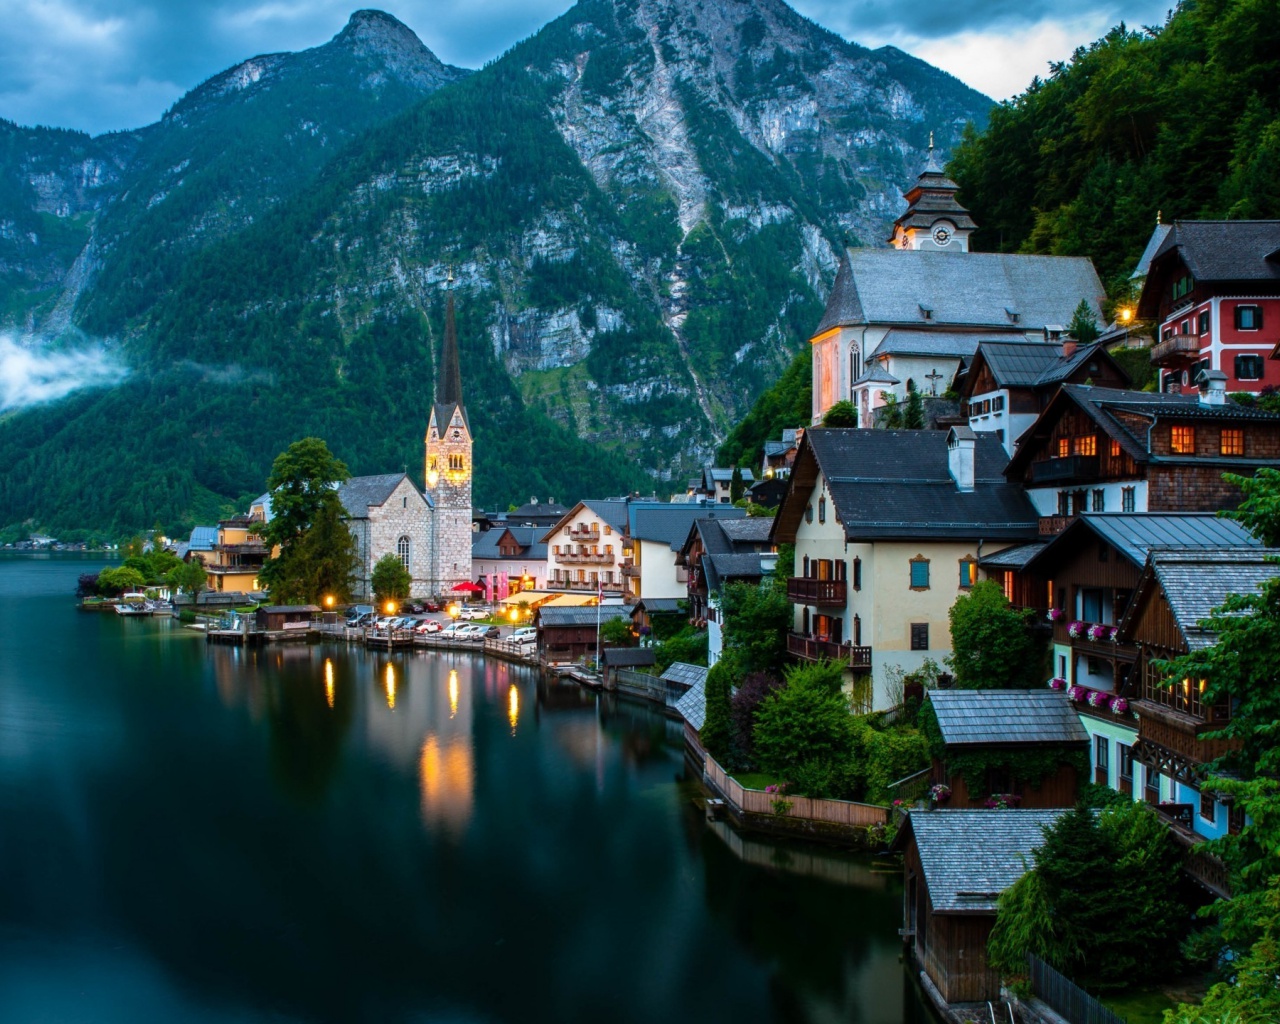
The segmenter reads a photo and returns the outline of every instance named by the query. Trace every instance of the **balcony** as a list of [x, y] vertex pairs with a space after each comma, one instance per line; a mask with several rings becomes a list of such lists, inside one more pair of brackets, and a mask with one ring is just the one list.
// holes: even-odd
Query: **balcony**
[[1185, 851], [1183, 870], [1186, 875], [1213, 894], [1225, 899], [1231, 897], [1230, 874], [1224, 862], [1218, 857], [1202, 848], [1207, 839], [1193, 829], [1195, 809], [1192, 804], [1164, 803], [1154, 807], [1164, 821], [1177, 844]]
[[598, 541], [600, 536], [600, 531], [598, 527], [592, 527], [584, 525], [570, 527], [569, 534], [570, 539], [577, 541]]
[[559, 591], [588, 592], [594, 593], [598, 589], [607, 594], [617, 594], [622, 592], [622, 584], [618, 582], [605, 582], [601, 584], [595, 582], [552, 579], [550, 583], [550, 588]]
[[847, 580], [823, 580], [806, 577], [790, 577], [787, 581], [787, 597], [791, 602], [816, 606], [844, 606], [847, 601]]
[[250, 541], [249, 542], [222, 544], [216, 545], [215, 550], [230, 554], [250, 554], [265, 555], [270, 552], [266, 541]]
[[1201, 346], [1200, 336], [1187, 334], [1177, 334], [1153, 346], [1150, 352], [1150, 359], [1153, 364], [1159, 365], [1168, 362], [1182, 362], [1193, 361], [1199, 358]]
[[1070, 516], [1045, 516], [1038, 519], [1038, 532], [1040, 536], [1055, 536], [1063, 532], [1072, 521], [1074, 517]]
[[836, 643], [789, 633], [787, 640], [788, 653], [795, 657], [808, 661], [831, 660], [843, 663], [855, 671], [866, 672], [871, 670], [872, 648], [843, 643]]
[[624, 577], [639, 577], [641, 573], [640, 567], [632, 562], [628, 561], [623, 564], [621, 568], [621, 572]]
[[612, 553], [571, 552], [566, 550], [555, 556], [558, 562], [569, 563], [613, 564], [614, 558]]
[[1030, 463], [1030, 483], [1035, 484], [1043, 484], [1065, 482], [1083, 482], [1096, 480], [1099, 475], [1099, 460], [1097, 456], [1074, 455]]

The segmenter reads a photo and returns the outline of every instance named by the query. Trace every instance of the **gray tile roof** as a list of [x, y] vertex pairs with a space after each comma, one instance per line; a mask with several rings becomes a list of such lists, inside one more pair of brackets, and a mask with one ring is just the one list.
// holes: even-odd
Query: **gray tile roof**
[[[825, 477], [847, 540], [927, 536], [938, 538], [1034, 539], [1038, 534], [1038, 514], [1023, 490], [1006, 482], [1001, 474], [1008, 456], [995, 434], [978, 434], [975, 443], [975, 485], [972, 491], [960, 493], [949, 471], [947, 433], [934, 430], [873, 430], [816, 428], [806, 432], [802, 449], [810, 449]], [[783, 506], [802, 498], [794, 484]]]
[[1264, 583], [1280, 575], [1280, 550], [1259, 548], [1250, 550], [1232, 549], [1195, 551], [1153, 551], [1149, 564], [1165, 595], [1171, 610], [1191, 650], [1201, 649], [1215, 644], [1218, 635], [1199, 626], [1232, 594], [1256, 594]]
[[1046, 689], [1028, 690], [951, 690], [932, 690], [929, 695], [944, 742], [949, 746], [1053, 743], [1086, 743], [1088, 737], [1065, 693]]
[[607, 524], [620, 533], [626, 530], [628, 519], [628, 502], [624, 499], [589, 499], [581, 503], [599, 516], [601, 521]]
[[705, 674], [702, 679], [695, 681], [688, 691], [678, 700], [675, 706], [680, 715], [696, 730], [700, 731], [705, 722], [706, 707], [705, 696]]
[[900, 379], [888, 372], [880, 362], [868, 362], [862, 374], [853, 382], [853, 386], [865, 384], [884, 384], [892, 386], [901, 383]]
[[686, 602], [676, 598], [645, 598], [637, 602], [632, 608], [632, 616], [642, 610], [650, 614], [678, 613], [682, 611]]
[[771, 517], [756, 516], [739, 519], [719, 520], [720, 529], [733, 545], [747, 544], [767, 546], [772, 525]]
[[1068, 324], [1078, 303], [1085, 299], [1096, 314], [1105, 292], [1090, 261], [1086, 258], [861, 248], [847, 249], [815, 335], [838, 326], [871, 323], [924, 324], [922, 308], [933, 311], [929, 322], [936, 325], [1035, 330], [1050, 324]]
[[1152, 259], [1163, 243], [1168, 234], [1172, 230], [1173, 224], [1158, 223], [1155, 228], [1131, 276], [1132, 279], [1145, 277], [1148, 273], [1150, 265]]
[[216, 527], [206, 526], [198, 526], [193, 528], [188, 541], [188, 550], [193, 551], [212, 551], [217, 541], [218, 531]]
[[594, 626], [598, 621], [602, 623], [616, 619], [628, 618], [630, 613], [628, 608], [618, 605], [606, 605], [602, 606], [588, 605], [590, 606], [542, 607], [535, 611], [535, 619], [544, 627]]
[[1032, 854], [1044, 841], [1044, 830], [1054, 824], [1067, 810], [1010, 809], [1002, 810], [939, 810], [910, 812], [904, 834], [895, 845], [901, 847], [907, 833], [915, 839], [934, 913], [995, 912], [998, 895], [1017, 881], [1033, 865]]
[[1016, 545], [996, 553], [982, 557], [978, 563], [984, 568], [1004, 568], [1021, 569], [1034, 557], [1046, 548], [1047, 542], [1032, 542], [1026, 544]]
[[896, 328], [888, 331], [869, 358], [873, 359], [888, 355], [909, 355], [955, 357], [972, 356], [983, 338], [982, 334], [974, 332], [953, 332], [938, 330]]
[[1103, 350], [1100, 345], [1079, 346], [1070, 357], [1064, 357], [1061, 345], [1056, 343], [983, 341], [979, 347], [982, 357], [1000, 387], [1025, 387], [1048, 386], [1062, 381], [1091, 360], [1099, 358]]
[[688, 536], [693, 523], [700, 519], [722, 520], [745, 519], [746, 510], [725, 504], [706, 505], [700, 504], [677, 503], [661, 505], [657, 507], [645, 506], [634, 508], [631, 513], [630, 535], [637, 539], [665, 544], [673, 550], [679, 550]]
[[656, 663], [656, 651], [652, 648], [626, 647], [606, 647], [602, 652], [602, 657], [605, 665], [612, 667], [640, 667], [651, 666]]
[[1038, 555], [1028, 563], [1028, 568], [1049, 567], [1059, 558], [1072, 558], [1078, 551], [1084, 535], [1091, 532], [1102, 538], [1135, 565], [1143, 566], [1151, 551], [1158, 549], [1261, 549], [1262, 543], [1237, 522], [1208, 513], [1082, 513]]
[[703, 666], [699, 666], [681, 662], [675, 662], [659, 677], [666, 682], [689, 687], [704, 685], [709, 668]]
[[703, 567], [709, 592], [719, 591], [727, 582], [759, 580], [764, 574], [761, 564], [762, 553], [730, 553], [726, 554], [703, 554]]
[[546, 531], [542, 527], [508, 526], [498, 525], [486, 531], [482, 531], [473, 535], [472, 550], [472, 559], [484, 559], [499, 560], [504, 558], [498, 547], [499, 542], [508, 531], [520, 546], [520, 553], [510, 557], [531, 561], [543, 561], [547, 559], [547, 544], [541, 540]]
[[1158, 247], [1153, 258], [1153, 263], [1175, 248], [1198, 282], [1223, 281], [1251, 281], [1280, 282], [1280, 261], [1273, 256], [1280, 248], [1280, 220], [1230, 221], [1208, 220], [1204, 221], [1177, 221]]
[[382, 506], [402, 480], [406, 479], [407, 473], [398, 473], [357, 477], [352, 477], [338, 487], [338, 496], [349, 518], [367, 518], [369, 506]]

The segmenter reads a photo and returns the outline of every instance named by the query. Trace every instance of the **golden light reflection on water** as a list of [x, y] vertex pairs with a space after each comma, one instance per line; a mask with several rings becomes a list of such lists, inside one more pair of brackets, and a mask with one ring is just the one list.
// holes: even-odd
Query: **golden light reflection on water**
[[455, 718], [458, 710], [459, 700], [459, 683], [456, 669], [451, 669], [449, 674], [448, 683], [448, 691], [450, 711], [450, 719]]
[[508, 693], [508, 718], [511, 728], [512, 735], [515, 735], [519, 713], [519, 694], [516, 686], [514, 683], [510, 685]]
[[441, 823], [451, 831], [460, 831], [470, 818], [473, 803], [474, 785], [474, 767], [468, 738], [459, 736], [441, 738], [434, 733], [428, 733], [421, 749], [419, 760], [419, 769], [423, 822], [430, 827]]
[[335, 689], [334, 668], [332, 659], [326, 657], [324, 665], [324, 672], [326, 699], [329, 708], [333, 709], [335, 702]]
[[396, 681], [395, 668], [393, 664], [389, 662], [386, 666], [385, 675], [385, 688], [387, 705], [390, 710], [394, 710], [396, 701]]

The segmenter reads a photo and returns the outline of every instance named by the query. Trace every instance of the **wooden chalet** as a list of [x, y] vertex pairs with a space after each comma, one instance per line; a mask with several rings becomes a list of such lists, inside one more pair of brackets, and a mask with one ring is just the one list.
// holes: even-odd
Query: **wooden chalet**
[[[1002, 799], [1027, 808], [1063, 808], [1075, 805], [1080, 781], [1075, 764], [1087, 750], [1088, 738], [1075, 711], [1063, 693], [1047, 690], [935, 690], [928, 694], [945, 747], [944, 756], [933, 760], [932, 783], [949, 787], [950, 794], [945, 801], [948, 808], [962, 809], [986, 807], [988, 800]], [[1017, 777], [1015, 756], [1018, 752], [1050, 748], [1060, 751], [1063, 756], [1057, 770], [1046, 778], [1030, 779]], [[981, 754], [989, 766], [979, 790], [971, 790], [964, 772], [957, 770], [952, 759]]]
[[320, 607], [315, 605], [298, 605], [296, 606], [267, 606], [258, 608], [255, 613], [255, 627], [261, 631], [276, 631], [308, 628], [314, 618], [320, 615], [321, 611]]
[[535, 610], [533, 623], [537, 631], [537, 648], [539, 659], [543, 664], [570, 663], [581, 657], [588, 656], [594, 657], [598, 647], [598, 628], [603, 622], [629, 618], [629, 609], [619, 605], [597, 607], [592, 605], [576, 607], [543, 607]]
[[1019, 880], [1032, 862], [1033, 851], [1044, 842], [1044, 829], [1055, 823], [1064, 810], [960, 810], [910, 811], [891, 848], [904, 856], [904, 940], [927, 979], [945, 1003], [981, 1002], [999, 999], [1001, 977], [987, 962], [987, 941], [995, 921], [999, 894]]
[[611, 688], [616, 683], [619, 670], [641, 671], [656, 665], [656, 650], [651, 647], [605, 647], [601, 651], [602, 673], [605, 686]]

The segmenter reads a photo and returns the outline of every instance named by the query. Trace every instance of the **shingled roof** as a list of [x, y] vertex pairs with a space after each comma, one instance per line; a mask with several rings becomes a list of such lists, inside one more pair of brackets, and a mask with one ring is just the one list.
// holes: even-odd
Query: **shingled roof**
[[1001, 474], [1007, 457], [998, 437], [988, 432], [974, 437], [974, 490], [961, 492], [950, 474], [946, 432], [923, 430], [870, 430], [815, 428], [806, 432], [791, 476], [791, 487], [775, 519], [773, 542], [792, 542], [820, 473], [825, 480], [847, 540], [910, 538], [984, 538], [988, 540], [1032, 540], [1038, 536], [1038, 514], [1022, 489], [1007, 482]]
[[674, 662], [659, 676], [662, 680], [679, 686], [692, 687], [704, 684], [709, 669], [704, 666], [699, 666], [681, 662]]
[[761, 561], [766, 557], [776, 562], [775, 555], [757, 552], [731, 553], [704, 554], [702, 561], [708, 590], [712, 592], [721, 590], [724, 584], [734, 581], [751, 581], [760, 579], [766, 574]]
[[596, 625], [597, 621], [601, 623], [618, 619], [629, 618], [630, 609], [619, 605], [599, 606], [591, 605], [570, 607], [556, 606], [539, 608], [534, 612], [535, 618], [542, 627], [549, 628]]
[[1044, 831], [1068, 812], [1064, 809], [1010, 809], [1002, 810], [939, 810], [910, 812], [893, 846], [899, 850], [913, 837], [919, 855], [934, 914], [994, 913], [999, 894], [1015, 883], [1033, 865], [1033, 852], [1044, 843]]
[[975, 332], [954, 332], [896, 328], [887, 332], [871, 354], [870, 359], [891, 355], [917, 356], [965, 357], [973, 355], [981, 342], [982, 334]]
[[[1080, 346], [1069, 356], [1064, 355], [1062, 345], [1038, 342], [984, 341], [977, 347], [977, 357], [985, 362], [999, 387], [1048, 387], [1065, 380], [1090, 361], [1102, 358], [1114, 363], [1100, 344]], [[1129, 376], [1116, 366], [1126, 381]]]
[[683, 503], [669, 503], [655, 506], [647, 504], [635, 506], [629, 512], [629, 533], [633, 538], [667, 545], [673, 550], [679, 550], [688, 536], [692, 524], [699, 519], [724, 520], [744, 519], [747, 515], [745, 509], [723, 504]]
[[705, 674], [701, 679], [695, 680], [689, 689], [676, 703], [675, 707], [678, 713], [696, 730], [701, 730], [705, 722], [706, 709], [705, 690]]
[[369, 506], [382, 506], [395, 490], [402, 480], [407, 479], [407, 473], [398, 473], [350, 478], [339, 486], [338, 493], [339, 499], [348, 516], [354, 519], [367, 518]]
[[1086, 743], [1088, 738], [1076, 712], [1064, 693], [1046, 689], [1028, 690], [952, 690], [932, 690], [929, 696], [943, 740], [947, 746]]
[[1198, 282], [1253, 281], [1280, 282], [1280, 220], [1206, 220], [1202, 221], [1176, 221], [1156, 250], [1151, 262], [1158, 263], [1174, 249]]
[[840, 326], [870, 324], [920, 325], [925, 322], [924, 310], [930, 310], [928, 322], [942, 327], [959, 326], [1027, 331], [1069, 322], [1078, 303], [1084, 299], [1096, 314], [1105, 292], [1090, 261], [1086, 258], [1026, 255], [861, 248], [847, 248], [815, 335]]
[[511, 557], [529, 561], [544, 561], [547, 557], [547, 544], [541, 540], [545, 531], [542, 527], [522, 526], [498, 526], [474, 535], [472, 545], [472, 559], [487, 559], [500, 560], [506, 558], [500, 551], [498, 545], [508, 531], [520, 547], [519, 553]]

